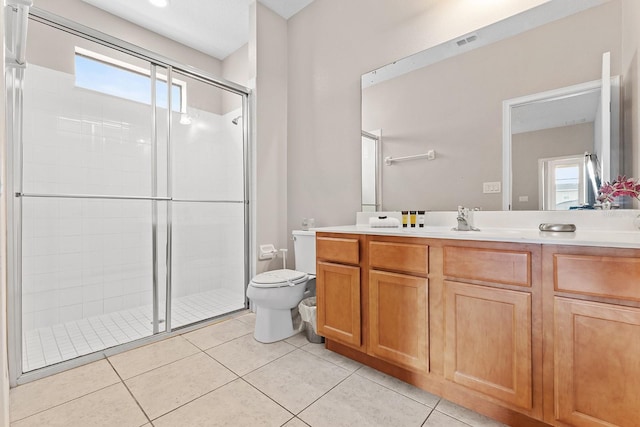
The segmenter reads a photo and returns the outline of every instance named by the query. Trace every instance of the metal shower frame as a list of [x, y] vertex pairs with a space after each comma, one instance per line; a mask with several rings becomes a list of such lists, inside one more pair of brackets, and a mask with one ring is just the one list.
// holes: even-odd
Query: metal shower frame
[[[22, 121], [24, 65], [5, 63], [7, 90], [7, 180], [6, 184], [8, 223], [7, 231], [8, 259], [8, 348], [10, 381], [12, 386], [27, 382], [143, 345], [202, 326], [212, 319], [206, 320], [174, 330], [171, 329], [171, 273], [172, 211], [171, 202], [197, 202], [240, 203], [244, 204], [244, 279], [245, 307], [247, 307], [246, 284], [249, 280], [250, 260], [250, 211], [249, 207], [251, 174], [250, 165], [250, 119], [242, 120], [243, 142], [243, 200], [192, 200], [172, 198], [171, 180], [172, 176], [171, 132], [172, 126], [171, 109], [167, 107], [167, 197], [157, 197], [156, 153], [157, 137], [156, 127], [157, 115], [154, 101], [152, 110], [153, 168], [152, 196], [133, 196], [23, 193], [22, 172]], [[22, 373], [22, 243], [22, 197], [49, 197], [148, 200], [152, 202], [153, 287], [153, 335], [137, 340], [26, 373]], [[251, 89], [218, 77], [197, 68], [181, 63], [57, 15], [37, 8], [30, 8], [28, 15], [29, 19], [144, 60], [150, 63], [152, 84], [156, 76], [157, 65], [167, 69], [168, 105], [171, 106], [171, 78], [174, 71], [194, 79], [242, 96], [242, 116], [249, 119], [251, 112], [250, 105]], [[164, 331], [159, 330], [159, 290], [157, 236], [157, 202], [167, 202], [166, 300], [166, 322]], [[155, 98], [156, 89], [151, 94]]]

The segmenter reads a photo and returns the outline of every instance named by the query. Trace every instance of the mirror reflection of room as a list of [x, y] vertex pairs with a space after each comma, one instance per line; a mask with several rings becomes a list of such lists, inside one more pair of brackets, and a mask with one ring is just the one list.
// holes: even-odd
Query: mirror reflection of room
[[610, 54], [603, 54], [603, 76], [601, 80], [504, 101], [503, 112], [503, 210], [564, 210], [601, 208], [598, 198], [598, 192], [603, 180], [608, 182], [620, 173], [620, 76], [610, 77]]
[[[381, 130], [380, 158], [410, 156], [434, 150], [439, 154], [434, 161], [417, 160], [389, 165], [380, 162], [380, 210], [386, 211], [413, 208], [437, 211], [450, 211], [461, 205], [488, 210], [517, 210], [568, 209], [595, 203], [585, 161], [585, 153], [596, 155], [602, 169], [599, 174], [605, 181], [625, 172], [625, 154], [616, 145], [622, 134], [621, 94], [626, 90], [622, 57], [621, 1], [615, 0], [593, 7], [578, 5], [580, 9], [560, 17], [552, 5], [546, 4], [522, 14], [442, 44], [364, 75], [362, 79], [362, 129], [366, 132]], [[568, 108], [585, 107], [589, 112], [556, 114], [558, 120], [565, 116], [564, 122], [536, 128], [526, 125], [513, 135], [513, 164], [503, 161], [503, 105], [505, 101], [579, 85], [586, 85], [602, 80], [602, 59], [605, 52], [610, 52], [610, 77], [620, 76], [621, 88], [612, 87], [611, 94], [617, 116], [611, 118], [610, 130], [613, 146], [603, 153], [592, 135], [600, 131], [595, 118], [601, 90], [596, 88], [576, 103], [564, 102]], [[575, 189], [554, 193], [554, 200], [541, 182], [551, 163], [568, 157], [581, 166], [556, 168], [557, 178]], [[392, 77], [393, 68], [397, 69], [408, 61], [414, 64]], [[526, 167], [516, 164], [523, 158], [529, 159]], [[524, 22], [536, 28], [523, 31]], [[530, 145], [534, 139], [546, 143]]]

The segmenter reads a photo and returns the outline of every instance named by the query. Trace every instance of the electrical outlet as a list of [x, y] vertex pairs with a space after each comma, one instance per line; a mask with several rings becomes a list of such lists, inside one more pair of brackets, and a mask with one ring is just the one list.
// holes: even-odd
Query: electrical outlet
[[483, 193], [487, 194], [490, 193], [500, 193], [501, 191], [501, 182], [484, 182], [483, 185]]
[[528, 196], [519, 196], [519, 202], [528, 202], [529, 200]]

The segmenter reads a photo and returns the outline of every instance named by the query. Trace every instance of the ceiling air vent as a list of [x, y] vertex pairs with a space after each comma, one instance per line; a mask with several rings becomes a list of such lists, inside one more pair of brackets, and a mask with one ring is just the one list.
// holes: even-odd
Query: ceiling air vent
[[472, 42], [476, 41], [478, 37], [477, 34], [472, 34], [467, 36], [466, 36], [456, 41], [456, 44], [460, 47]]

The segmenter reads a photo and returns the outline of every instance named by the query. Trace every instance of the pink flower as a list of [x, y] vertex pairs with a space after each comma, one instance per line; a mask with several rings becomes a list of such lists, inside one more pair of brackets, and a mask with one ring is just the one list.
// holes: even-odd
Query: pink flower
[[598, 199], [601, 202], [607, 201], [612, 202], [616, 197], [627, 196], [640, 199], [640, 180], [632, 178], [628, 178], [625, 176], [618, 176], [617, 179], [610, 183], [605, 181], [600, 188]]

